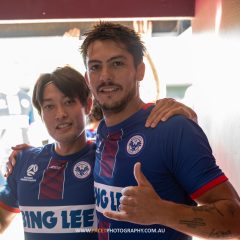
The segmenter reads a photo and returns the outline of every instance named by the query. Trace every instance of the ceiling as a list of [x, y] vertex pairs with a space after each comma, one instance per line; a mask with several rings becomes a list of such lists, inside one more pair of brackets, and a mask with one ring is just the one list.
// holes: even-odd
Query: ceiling
[[1, 0], [0, 13], [0, 20], [28, 20], [61, 19], [72, 19], [107, 18], [149, 18], [163, 18], [182, 17], [184, 18], [189, 17], [193, 17], [195, 12], [195, 0], [150, 0], [146, 1], [134, 0], [123, 0], [119, 1], [107, 0], [90, 0], [86, 1], [74, 0], [20, 0]]

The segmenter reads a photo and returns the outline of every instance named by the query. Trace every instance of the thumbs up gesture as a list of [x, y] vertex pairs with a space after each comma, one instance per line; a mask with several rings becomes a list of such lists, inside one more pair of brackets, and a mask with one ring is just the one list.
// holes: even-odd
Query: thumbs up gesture
[[122, 196], [120, 199], [120, 203], [119, 212], [106, 211], [102, 214], [107, 217], [115, 220], [122, 221], [126, 221], [139, 224], [146, 224], [144, 225], [153, 224], [161, 224], [158, 218], [162, 215], [161, 213], [163, 206], [164, 202], [157, 194], [153, 188], [151, 184], [144, 175], [141, 170], [141, 165], [139, 162], [134, 165], [134, 175], [138, 185], [136, 186], [131, 186], [127, 187], [122, 190]]

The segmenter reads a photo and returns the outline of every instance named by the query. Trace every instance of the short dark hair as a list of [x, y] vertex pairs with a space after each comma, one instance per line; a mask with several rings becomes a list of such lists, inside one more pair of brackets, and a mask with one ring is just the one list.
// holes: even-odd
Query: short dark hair
[[38, 112], [41, 116], [41, 108], [43, 101], [43, 94], [46, 84], [52, 83], [64, 94], [68, 97], [73, 99], [74, 98], [78, 98], [84, 107], [85, 106], [87, 105], [87, 101], [88, 99], [91, 95], [90, 91], [82, 74], [76, 70], [69, 66], [64, 66], [66, 67], [59, 67], [51, 73], [47, 73], [41, 74], [36, 83], [35, 84], [32, 97], [32, 101]]
[[127, 51], [133, 56], [134, 62], [135, 67], [136, 67], [143, 61], [143, 57], [146, 50], [146, 49], [138, 34], [132, 29], [123, 25], [115, 23], [109, 22], [100, 22], [100, 23], [94, 26], [93, 29], [83, 35], [86, 37], [83, 42], [80, 49], [82, 54], [85, 66], [87, 66], [86, 60], [88, 48], [91, 43], [98, 40], [102, 41], [106, 40], [110, 40], [123, 44], [126, 48]]

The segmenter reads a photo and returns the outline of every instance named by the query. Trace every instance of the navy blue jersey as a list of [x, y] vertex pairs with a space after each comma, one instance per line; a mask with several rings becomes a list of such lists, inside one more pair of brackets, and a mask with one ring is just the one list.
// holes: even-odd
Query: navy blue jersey
[[102, 211], [107, 210], [118, 211], [119, 202], [122, 188], [127, 186], [138, 185], [133, 174], [133, 167], [136, 162], [141, 162], [142, 170], [144, 174], [151, 183], [158, 195], [163, 199], [192, 206], [196, 205], [195, 199], [212, 187], [227, 180], [225, 176], [217, 166], [207, 139], [201, 128], [194, 122], [182, 116], [174, 116], [167, 121], [159, 123], [156, 128], [145, 128], [146, 119], [151, 111], [152, 107], [142, 109], [126, 120], [115, 126], [108, 128], [103, 120], [98, 128], [97, 141], [96, 160], [94, 172], [94, 188], [96, 199], [96, 208], [99, 221], [99, 228], [104, 230], [99, 235], [99, 240], [116, 239], [157, 239], [176, 240], [191, 239], [191, 237], [167, 227], [160, 225], [140, 225], [111, 220], [103, 216]]
[[25, 239], [32, 240], [48, 239], [49, 240], [66, 240], [97, 239], [96, 233], [86, 233], [96, 228], [96, 220], [93, 184], [93, 171], [95, 155], [95, 144], [89, 144], [79, 152], [68, 156], [60, 156], [54, 150], [54, 144], [50, 144], [43, 147], [37, 148], [32, 148], [22, 151], [18, 156], [17, 162], [13, 174], [9, 177], [4, 189], [0, 193], [0, 206], [9, 211], [22, 213], [25, 236]]

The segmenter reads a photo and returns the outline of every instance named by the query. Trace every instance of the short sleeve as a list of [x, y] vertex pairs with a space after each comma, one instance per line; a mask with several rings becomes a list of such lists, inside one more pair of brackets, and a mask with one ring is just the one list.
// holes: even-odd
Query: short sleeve
[[170, 145], [171, 149], [171, 157], [172, 161], [168, 162], [168, 166], [174, 175], [176, 179], [190, 196], [193, 200], [198, 197], [202, 194], [218, 184], [227, 180], [227, 178], [222, 171], [217, 165], [207, 138], [205, 134], [201, 128], [194, 122], [183, 117], [179, 116], [172, 121], [171, 136], [172, 144]]
[[[0, 207], [1, 207], [6, 210], [9, 211], [17, 213], [20, 212], [19, 208], [19, 204], [17, 198], [17, 185], [16, 176], [18, 171], [17, 167], [18, 169], [19, 164], [17, 164], [13, 172], [7, 179], [4, 185], [0, 190]], [[17, 162], [21, 160], [19, 158], [18, 156]]]

